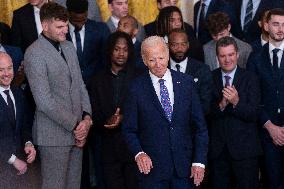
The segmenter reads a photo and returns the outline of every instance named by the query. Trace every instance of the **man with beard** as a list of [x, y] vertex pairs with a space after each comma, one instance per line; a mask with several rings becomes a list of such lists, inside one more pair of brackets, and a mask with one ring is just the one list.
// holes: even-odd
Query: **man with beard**
[[262, 126], [261, 131], [261, 137], [263, 145], [265, 165], [268, 178], [269, 186], [272, 189], [280, 189], [284, 188], [284, 184], [283, 180], [284, 174], [284, 126], [283, 128], [284, 120], [284, 84], [283, 80], [284, 76], [284, 72], [283, 68], [284, 64], [283, 52], [284, 46], [284, 9], [271, 9], [267, 15], [267, 20], [263, 27], [269, 34], [269, 42], [263, 46], [261, 50], [253, 54], [248, 60], [247, 69], [255, 72], [259, 77], [261, 84], [261, 93], [262, 97], [261, 106], [261, 115], [259, 116], [259, 120]]
[[199, 96], [204, 114], [207, 115], [209, 112], [210, 106], [211, 92], [212, 80], [211, 73], [209, 67], [205, 64], [188, 56], [188, 52], [190, 44], [189, 45], [188, 37], [185, 31], [181, 29], [175, 29], [170, 32], [169, 37], [170, 64], [170, 68], [179, 72], [184, 72], [182, 73], [190, 74], [194, 79], [196, 89]]
[[94, 130], [102, 136], [101, 158], [102, 160], [103, 176], [105, 183], [106, 189], [133, 189], [138, 188], [137, 169], [134, 159], [130, 153], [122, 137], [121, 130], [121, 122], [123, 118], [124, 107], [124, 103], [129, 82], [136, 75], [133, 69], [134, 63], [134, 47], [130, 36], [126, 33], [117, 31], [117, 32], [111, 34], [107, 44], [107, 69], [103, 70], [90, 81], [89, 91], [92, 108], [94, 112]]

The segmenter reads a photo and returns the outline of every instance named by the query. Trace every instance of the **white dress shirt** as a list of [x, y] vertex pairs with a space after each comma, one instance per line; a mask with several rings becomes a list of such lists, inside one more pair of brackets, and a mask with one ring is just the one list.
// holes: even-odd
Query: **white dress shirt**
[[[250, 0], [243, 0], [242, 2], [241, 13], [240, 18], [241, 16], [241, 24], [243, 30], [244, 28], [244, 23], [246, 12], [247, 5], [249, 1]], [[253, 10], [252, 17], [253, 19], [255, 15], [261, 1], [262, 0], [252, 0], [253, 4]]]
[[181, 62], [180, 63], [176, 63], [171, 57], [170, 59], [170, 65], [171, 69], [172, 69], [176, 71], [177, 71], [176, 65], [180, 65], [180, 72], [185, 73], [186, 71], [188, 60], [188, 58], [187, 58]]
[[41, 34], [42, 30], [43, 30], [42, 27], [40, 19], [40, 9], [38, 7], [34, 6], [33, 5], [35, 20], [36, 26], [38, 35]]
[[234, 76], [237, 68], [237, 65], [234, 69], [234, 71], [233, 69], [230, 73], [226, 73], [221, 70], [222, 76], [223, 86], [225, 86], [226, 81], [224, 76], [229, 76], [231, 79], [229, 81], [231, 87], [234, 79]]
[[274, 50], [276, 48], [280, 49], [277, 54], [278, 58], [278, 67], [280, 67], [282, 57], [284, 48], [284, 40], [281, 45], [279, 47], [275, 47], [273, 44], [269, 43], [269, 53], [272, 66], [273, 64], [273, 54], [272, 50]]
[[111, 20], [113, 23], [116, 29], [117, 28], [118, 28], [119, 19], [113, 16], [109, 17], [111, 18]]
[[6, 54], [6, 51], [4, 47], [0, 44], [0, 52], [5, 52]]
[[[77, 50], [77, 48], [76, 39], [74, 29], [75, 31], [75, 27], [69, 22], [69, 33], [71, 37], [73, 45], [74, 45]], [[83, 52], [84, 47], [85, 31], [85, 26], [84, 24], [82, 28], [79, 32], [81, 40], [81, 44], [82, 50]]]

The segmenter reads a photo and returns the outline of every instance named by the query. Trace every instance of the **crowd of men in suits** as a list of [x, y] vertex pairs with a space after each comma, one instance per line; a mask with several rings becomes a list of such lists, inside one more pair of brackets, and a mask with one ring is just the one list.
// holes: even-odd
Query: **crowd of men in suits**
[[[108, 0], [111, 15], [106, 23], [92, 20], [90, 5], [88, 0], [68, 0], [64, 1], [30, 0], [28, 4], [14, 11], [11, 30], [6, 24], [0, 24], [0, 159], [0, 188], [11, 189], [39, 188], [46, 189], [91, 189], [90, 176], [90, 167], [95, 166], [96, 189], [170, 189], [201, 188], [224, 189], [230, 188], [245, 189], [284, 189], [284, 100], [284, 60], [283, 56], [284, 44], [284, 2], [280, 0], [199, 0], [194, 7], [194, 27], [184, 21], [176, 0], [157, 0], [159, 14], [155, 21], [144, 26], [128, 13], [128, 0]], [[33, 161], [40, 169], [34, 168]]]

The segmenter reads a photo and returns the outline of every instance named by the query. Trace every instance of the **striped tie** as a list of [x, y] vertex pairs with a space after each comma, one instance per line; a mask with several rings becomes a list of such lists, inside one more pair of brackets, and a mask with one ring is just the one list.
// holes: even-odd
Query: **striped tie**
[[243, 31], [246, 32], [247, 32], [249, 26], [252, 20], [253, 16], [253, 1], [251, 0], [249, 0], [247, 4], [245, 16], [244, 23]]

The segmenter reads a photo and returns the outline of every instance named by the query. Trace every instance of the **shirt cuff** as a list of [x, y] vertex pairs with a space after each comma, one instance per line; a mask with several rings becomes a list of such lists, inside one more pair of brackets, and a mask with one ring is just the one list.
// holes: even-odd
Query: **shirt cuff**
[[266, 127], [270, 122], [271, 124], [271, 121], [269, 120], [265, 122], [263, 126], [265, 129]]
[[205, 169], [205, 165], [201, 163], [192, 163], [192, 166], [197, 166]]
[[8, 161], [9, 164], [13, 164], [15, 161], [17, 157], [16, 157], [13, 153]]
[[138, 153], [135, 155], [135, 160], [136, 162], [136, 158], [141, 154], [146, 154], [146, 153], [142, 151]]

